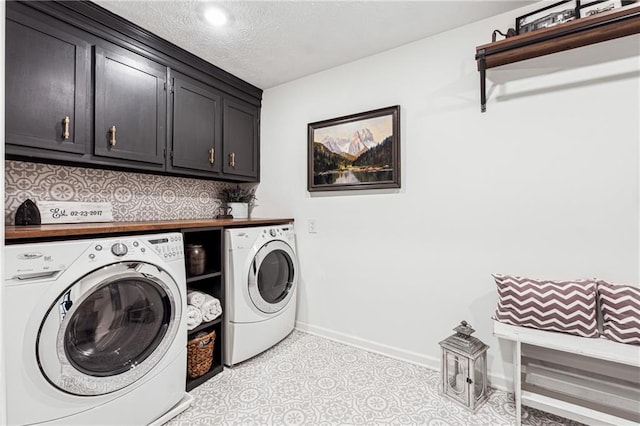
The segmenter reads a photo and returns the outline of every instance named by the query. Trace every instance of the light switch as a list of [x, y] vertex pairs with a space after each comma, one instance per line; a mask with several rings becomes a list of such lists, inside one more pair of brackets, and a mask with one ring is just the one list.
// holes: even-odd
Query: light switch
[[317, 220], [315, 219], [308, 219], [308, 233], [318, 233], [318, 227]]

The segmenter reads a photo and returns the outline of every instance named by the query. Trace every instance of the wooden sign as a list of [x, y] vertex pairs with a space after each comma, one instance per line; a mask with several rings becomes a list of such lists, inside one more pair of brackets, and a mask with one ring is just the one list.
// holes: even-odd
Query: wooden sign
[[112, 206], [111, 203], [73, 202], [51, 201], [38, 201], [37, 205], [40, 212], [42, 224], [67, 223], [96, 222], [113, 222]]

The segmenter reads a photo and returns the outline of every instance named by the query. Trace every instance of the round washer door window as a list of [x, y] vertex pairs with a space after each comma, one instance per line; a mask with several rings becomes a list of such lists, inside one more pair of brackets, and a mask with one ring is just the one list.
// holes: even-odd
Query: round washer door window
[[84, 299], [73, 313], [66, 328], [66, 336], [64, 341], [66, 357], [75, 368], [88, 375], [99, 376], [113, 376], [125, 372], [145, 360], [155, 349], [166, 333], [172, 308], [166, 292], [155, 282], [147, 277], [134, 275], [103, 285]]
[[262, 246], [255, 255], [249, 273], [249, 296], [256, 307], [261, 311], [267, 313], [276, 313], [285, 307], [293, 295], [293, 291], [295, 287], [297, 278], [295, 256], [294, 252], [289, 245], [281, 241], [271, 241]]
[[180, 305], [175, 302], [177, 286], [168, 274], [154, 266], [138, 262], [127, 262], [112, 265], [94, 272], [72, 285], [53, 305], [43, 323], [38, 338], [38, 358], [43, 372], [49, 381], [57, 387], [69, 393], [80, 395], [97, 395], [112, 392], [125, 387], [139, 379], [157, 364], [175, 337], [180, 317]]

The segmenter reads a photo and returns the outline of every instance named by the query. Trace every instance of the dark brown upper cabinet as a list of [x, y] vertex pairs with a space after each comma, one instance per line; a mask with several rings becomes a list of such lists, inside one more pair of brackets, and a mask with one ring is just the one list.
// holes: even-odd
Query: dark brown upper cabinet
[[170, 128], [171, 151], [168, 166], [169, 170], [189, 175], [215, 177], [220, 175], [222, 160], [222, 99], [220, 93], [210, 86], [181, 74], [172, 71], [171, 86], [171, 109], [172, 116]]
[[7, 153], [20, 152], [33, 156], [66, 158], [65, 153], [72, 153], [78, 156], [85, 154], [85, 145], [90, 141], [88, 125], [88, 106], [90, 91], [90, 44], [75, 35], [72, 27], [62, 24], [43, 15], [37, 17], [22, 14], [19, 8], [7, 8], [6, 31], [6, 86], [5, 109]]
[[253, 86], [102, 8], [94, 3], [82, 1], [8, 1], [6, 5], [6, 158], [11, 159], [79, 165], [90, 167], [137, 171], [243, 182], [259, 180], [259, 122], [262, 91]]
[[223, 121], [223, 149], [225, 158], [223, 168], [224, 174], [245, 180], [256, 180], [259, 175], [259, 110], [250, 104], [230, 99], [223, 99]]
[[131, 52], [122, 52], [115, 46], [95, 46], [95, 139], [94, 154], [98, 156], [163, 165], [166, 136], [165, 132], [166, 114], [166, 67]]

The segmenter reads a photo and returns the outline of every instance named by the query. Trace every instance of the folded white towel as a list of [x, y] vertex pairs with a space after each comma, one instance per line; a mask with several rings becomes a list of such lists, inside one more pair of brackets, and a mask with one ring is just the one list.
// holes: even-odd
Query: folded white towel
[[203, 320], [202, 313], [199, 308], [192, 305], [187, 305], [186, 315], [186, 319], [187, 329], [191, 330], [195, 328], [202, 323]]
[[205, 293], [198, 291], [192, 290], [188, 290], [187, 293], [187, 304], [193, 306], [197, 308], [200, 308], [205, 301]]
[[204, 322], [212, 321], [222, 314], [222, 310], [220, 301], [216, 298], [210, 295], [205, 294], [205, 300], [200, 309], [202, 313], [202, 317]]

